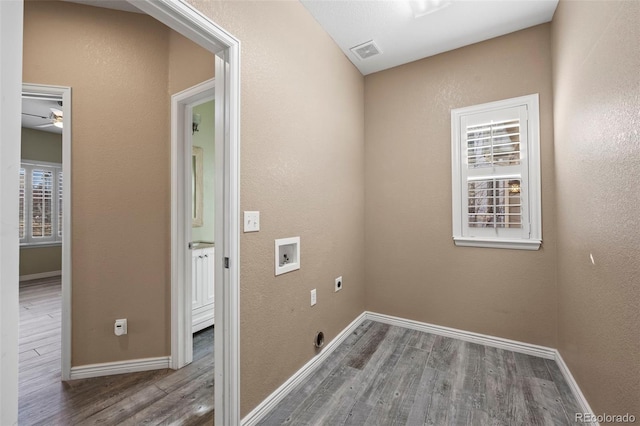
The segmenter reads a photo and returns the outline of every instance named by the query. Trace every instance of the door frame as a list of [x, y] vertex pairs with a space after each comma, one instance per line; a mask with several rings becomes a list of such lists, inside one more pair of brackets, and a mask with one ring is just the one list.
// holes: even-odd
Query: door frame
[[239, 325], [240, 205], [239, 183], [240, 171], [240, 41], [227, 32], [186, 2], [175, 0], [126, 0], [131, 4], [211, 52], [215, 54], [215, 69], [216, 175], [222, 178], [216, 180], [215, 212], [215, 232], [217, 243], [215, 253], [215, 295], [216, 301], [214, 339], [215, 424], [234, 425], [240, 424]]
[[[215, 98], [215, 78], [213, 78], [173, 95], [171, 99], [171, 368], [178, 369], [192, 362], [193, 354], [192, 321], [191, 252], [188, 247], [191, 237], [192, 222], [190, 213], [192, 202], [191, 192], [187, 188], [190, 181], [192, 143], [189, 133], [188, 113], [195, 105]], [[224, 177], [218, 174], [218, 170], [222, 171], [216, 154], [215, 159], [216, 182]]]
[[16, 425], [18, 418], [18, 346], [19, 302], [18, 292], [19, 274], [18, 212], [19, 206], [17, 189], [19, 184], [21, 124], [22, 60], [23, 38], [23, 2], [8, 2], [0, 1], [0, 77], [0, 169], [0, 255], [0, 425]]
[[70, 380], [71, 364], [71, 338], [72, 318], [71, 310], [72, 280], [71, 231], [72, 165], [71, 145], [72, 141], [72, 128], [71, 87], [22, 83], [22, 97], [29, 97], [34, 99], [53, 100], [62, 100], [61, 108], [64, 119], [64, 127], [62, 133], [62, 140], [63, 206], [63, 211], [61, 279], [61, 380]]

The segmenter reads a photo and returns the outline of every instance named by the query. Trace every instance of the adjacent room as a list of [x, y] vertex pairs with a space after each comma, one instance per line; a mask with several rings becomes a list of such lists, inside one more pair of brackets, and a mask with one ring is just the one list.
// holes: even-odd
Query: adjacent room
[[[28, 0], [24, 8], [23, 83], [71, 87], [73, 128], [70, 194], [57, 192], [55, 179], [51, 180], [51, 203], [71, 196], [70, 380], [60, 381], [60, 371], [43, 367], [54, 381], [20, 401], [20, 423], [210, 423], [214, 417], [213, 308], [225, 289], [212, 293], [212, 268], [238, 267], [239, 314], [238, 333], [238, 394], [214, 395], [237, 404], [237, 424], [592, 424], [616, 421], [607, 415], [640, 418], [640, 251], [637, 212], [640, 196], [633, 183], [640, 181], [640, 2], [627, 0], [447, 1], [186, 1], [199, 18], [209, 19], [239, 40], [239, 137], [238, 214], [224, 231], [239, 236], [238, 258], [228, 254], [211, 227], [218, 219], [219, 170], [206, 169], [224, 153], [214, 135], [228, 113], [204, 87], [214, 79], [214, 54], [124, 3], [45, 1]], [[175, 217], [186, 232], [178, 256], [191, 268], [178, 279], [192, 278], [193, 314], [192, 363], [173, 364], [175, 256]], [[66, 166], [49, 144], [61, 106], [50, 104], [37, 113], [47, 128], [23, 130], [22, 163]], [[19, 267], [25, 293], [44, 283], [50, 296], [58, 297], [57, 273], [65, 277], [64, 265], [22, 243]], [[58, 363], [59, 341], [52, 337], [41, 347], [19, 348], [27, 366], [42, 356]], [[182, 143], [177, 151], [172, 140], [172, 105], [179, 105]], [[49, 250], [65, 250], [54, 238], [57, 213], [52, 209]], [[114, 333], [114, 320], [128, 318], [128, 334]], [[24, 144], [36, 135], [47, 151], [32, 151]], [[57, 305], [48, 314], [47, 327], [60, 322]], [[188, 194], [175, 211], [174, 194]], [[78, 396], [95, 392], [104, 402]], [[176, 179], [175, 157], [182, 165]], [[37, 217], [25, 206], [24, 217]]]

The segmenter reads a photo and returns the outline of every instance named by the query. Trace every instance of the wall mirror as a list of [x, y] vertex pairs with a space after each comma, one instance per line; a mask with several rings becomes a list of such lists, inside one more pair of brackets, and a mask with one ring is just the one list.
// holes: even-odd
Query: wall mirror
[[194, 146], [192, 149], [192, 162], [191, 166], [192, 176], [192, 227], [203, 227], [203, 148]]

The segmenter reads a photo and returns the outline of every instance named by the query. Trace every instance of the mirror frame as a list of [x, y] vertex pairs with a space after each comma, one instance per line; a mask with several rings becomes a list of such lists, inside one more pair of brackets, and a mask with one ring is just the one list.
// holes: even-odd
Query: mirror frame
[[191, 163], [192, 173], [192, 227], [203, 227], [203, 147], [193, 146], [192, 149], [192, 159]]

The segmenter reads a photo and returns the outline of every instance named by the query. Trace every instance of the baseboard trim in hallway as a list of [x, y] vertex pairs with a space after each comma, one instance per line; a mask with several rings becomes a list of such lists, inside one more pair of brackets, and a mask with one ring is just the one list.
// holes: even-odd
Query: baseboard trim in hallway
[[320, 353], [315, 356], [279, 387], [260, 404], [242, 419], [241, 424], [242, 426], [256, 425], [268, 413], [296, 386], [305, 379], [335, 350], [350, 334], [354, 332], [357, 328], [365, 319], [366, 312], [363, 312], [330, 342], [325, 347]]
[[293, 388], [309, 376], [353, 331], [365, 321], [369, 320], [452, 338], [483, 345], [552, 360], [556, 361], [565, 379], [568, 383], [583, 413], [593, 413], [589, 405], [572, 375], [558, 351], [552, 348], [456, 329], [366, 311], [361, 314], [329, 343], [322, 352], [315, 356], [264, 400], [253, 410], [243, 418], [241, 424], [245, 426], [254, 426], [267, 415], [278, 403], [282, 401]]
[[62, 270], [58, 270], [56, 271], [44, 272], [40, 273], [25, 275], [20, 276], [19, 278], [19, 282], [29, 281], [39, 279], [55, 277], [58, 277], [62, 275]]
[[159, 357], [139, 359], [105, 363], [84, 365], [71, 368], [70, 380], [82, 379], [121, 374], [161, 369], [166, 369], [170, 368], [170, 357]]

